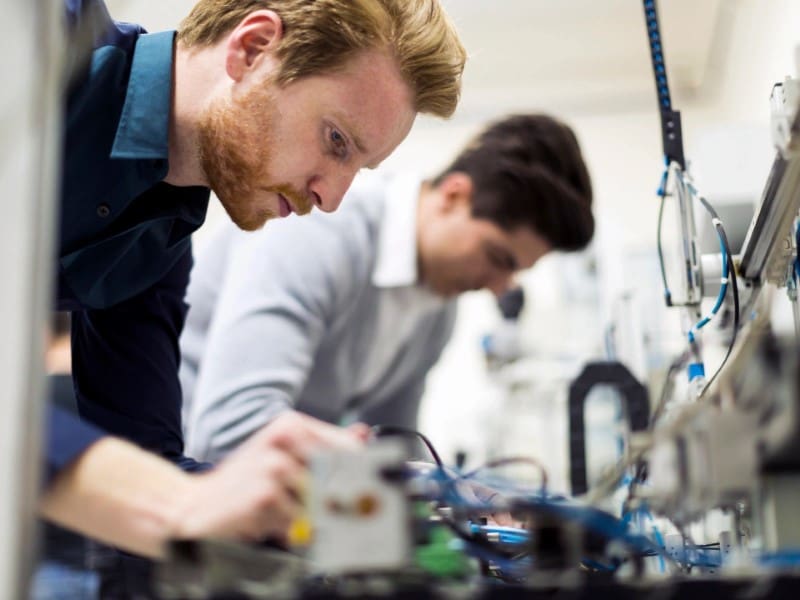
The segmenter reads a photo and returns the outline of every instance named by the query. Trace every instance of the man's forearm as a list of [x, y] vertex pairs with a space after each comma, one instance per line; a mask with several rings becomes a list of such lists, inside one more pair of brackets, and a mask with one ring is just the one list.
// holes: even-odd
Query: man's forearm
[[127, 550], [152, 557], [162, 557], [167, 539], [180, 536], [179, 523], [184, 501], [191, 493], [193, 478], [172, 464], [120, 439], [107, 437], [90, 446], [78, 459], [57, 477], [40, 502], [40, 511], [44, 517], [66, 527]]
[[136, 553], [158, 558], [164, 555], [166, 542], [171, 539], [199, 539], [212, 537], [250, 541], [271, 537], [285, 537], [292, 521], [300, 512], [300, 499], [307, 473], [305, 466], [313, 454], [330, 448], [356, 451], [362, 447], [368, 431], [365, 426], [342, 429], [294, 412], [288, 412], [256, 434], [211, 471], [200, 474], [187, 474], [171, 463], [120, 439], [105, 437], [94, 443], [60, 473], [41, 500], [40, 511], [43, 516], [65, 527]]

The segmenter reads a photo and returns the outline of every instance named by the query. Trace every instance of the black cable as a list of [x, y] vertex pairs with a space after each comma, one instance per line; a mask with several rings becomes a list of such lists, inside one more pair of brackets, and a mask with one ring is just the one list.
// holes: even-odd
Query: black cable
[[668, 285], [662, 243], [662, 230], [663, 216], [666, 194], [666, 181], [662, 181], [662, 187], [659, 191], [660, 198], [660, 202], [657, 225], [657, 250], [659, 263], [663, 285], [664, 293], [664, 297], [667, 307], [672, 307], [672, 301], [670, 289]]
[[[464, 531], [458, 523], [451, 519], [444, 517], [440, 517], [440, 523], [446, 526], [459, 538], [465, 542], [476, 547], [485, 552], [495, 554], [494, 561], [500, 560], [515, 562], [530, 555], [528, 551], [520, 553], [518, 548], [505, 548], [500, 544], [489, 541], [486, 536], [470, 532]], [[486, 569], [485, 575], [491, 575], [501, 581], [509, 583], [520, 583], [524, 582], [524, 577], [520, 578], [505, 574], [503, 569], [496, 570], [490, 574], [488, 568], [493, 559], [477, 557], [480, 562]]]
[[444, 469], [444, 463], [430, 440], [425, 435], [418, 431], [397, 426], [385, 425], [376, 425], [371, 428], [372, 433], [377, 437], [391, 436], [410, 437], [417, 438], [422, 441], [427, 448], [433, 459], [440, 468]]
[[733, 350], [735, 344], [740, 323], [740, 304], [736, 271], [730, 245], [725, 231], [719, 216], [711, 204], [703, 196], [698, 196], [699, 201], [714, 219], [714, 223], [724, 247], [727, 257], [729, 276], [733, 296], [734, 306], [734, 318], [733, 329], [730, 343], [727, 351], [717, 370], [702, 390], [701, 395], [705, 394], [724, 367]]
[[[691, 195], [696, 196], [711, 216], [723, 248], [734, 305], [734, 322], [730, 343], [722, 361], [714, 374], [702, 390], [701, 395], [706, 393], [726, 364], [734, 348], [740, 324], [741, 310], [736, 269], [730, 244], [723, 225], [717, 213], [708, 201], [691, 189]], [[671, 110], [664, 71], [663, 88], [658, 91], [666, 94], [666, 103], [662, 103], [662, 134], [669, 131], [673, 124], [669, 121], [675, 118], [676, 136], [664, 136], [665, 153], [668, 163], [673, 160], [683, 167], [682, 161], [669, 153], [672, 149], [682, 160], [682, 148], [680, 136], [680, 118], [678, 113]], [[674, 306], [667, 280], [662, 243], [663, 215], [666, 196], [666, 185], [669, 171], [666, 170], [659, 190], [660, 202], [657, 229], [657, 248], [665, 299], [667, 306]], [[670, 366], [657, 404], [648, 425], [652, 428], [660, 417], [667, 403], [672, 385], [672, 379], [691, 355], [691, 350], [677, 357]], [[660, 42], [654, 1], [645, 0], [645, 9], [653, 11], [647, 14], [649, 31], [651, 35], [651, 50]], [[630, 503], [635, 495], [636, 488], [646, 477], [646, 463], [639, 460], [629, 487], [626, 505]], [[720, 550], [719, 543], [705, 544], [697, 547], [679, 527], [683, 538], [696, 550]], [[659, 66], [654, 51], [654, 67]], [[691, 570], [691, 565], [684, 566]]]
[[[734, 322], [731, 340], [726, 354], [717, 370], [702, 390], [701, 395], [707, 391], [722, 369], [731, 355], [736, 339], [740, 323], [740, 303], [736, 270], [730, 245], [724, 227], [718, 214], [711, 204], [704, 197], [697, 195], [698, 199], [711, 216], [725, 252], [734, 304]], [[672, 302], [666, 275], [661, 238], [663, 211], [666, 195], [666, 182], [662, 180], [662, 185], [659, 193], [661, 200], [658, 217], [657, 234], [657, 246], [665, 297], [667, 306], [677, 306], [686, 304], [677, 304]], [[656, 410], [663, 410], [664, 398], [669, 379], [662, 390], [662, 396]], [[651, 426], [657, 416], [656, 411], [654, 411]]]
[[[736, 272], [730, 245], [724, 228], [718, 214], [711, 204], [704, 197], [697, 195], [698, 199], [711, 216], [725, 251], [728, 268], [728, 276], [731, 286], [734, 304], [734, 320], [731, 340], [724, 358], [717, 370], [701, 391], [701, 397], [706, 392], [723, 368], [731, 354], [736, 340], [740, 322], [740, 302]], [[656, 405], [650, 418], [649, 429], [653, 428], [665, 409], [672, 387], [672, 379], [690, 357], [691, 351], [686, 351], [677, 357], [670, 365]], [[637, 466], [634, 476], [631, 481], [626, 502], [630, 502], [634, 498], [636, 486], [644, 480], [646, 464], [642, 461]], [[665, 297], [668, 297], [668, 289], [663, 268], [663, 256], [661, 250], [661, 222], [665, 193], [661, 193], [662, 200], [658, 224], [658, 242], [659, 256], [662, 266], [662, 275], [665, 286]]]
[[667, 190], [668, 170], [666, 170], [663, 175], [658, 194], [660, 198], [657, 226], [657, 251], [664, 293], [665, 302], [667, 307], [681, 307], [694, 306], [694, 303], [682, 302], [674, 302], [672, 299], [671, 291], [668, 283], [665, 264], [662, 241], [663, 215], [666, 198], [668, 195]]

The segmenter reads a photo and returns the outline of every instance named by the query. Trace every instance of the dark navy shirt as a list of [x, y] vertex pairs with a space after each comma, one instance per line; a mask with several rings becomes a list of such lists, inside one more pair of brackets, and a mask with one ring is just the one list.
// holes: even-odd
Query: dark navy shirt
[[[66, 108], [58, 263], [58, 309], [72, 311], [73, 375], [80, 417], [104, 431], [128, 439], [191, 470], [198, 465], [183, 456], [178, 340], [186, 312], [184, 296], [192, 263], [190, 235], [204, 222], [210, 190], [203, 187], [174, 187], [162, 181], [168, 171], [168, 135], [173, 81], [174, 31], [148, 34], [140, 26], [112, 22], [101, 0], [66, 0], [68, 23], [79, 30], [87, 11], [92, 11], [91, 34], [96, 44], [87, 68], [71, 85]], [[100, 432], [52, 409], [47, 452], [51, 469], [63, 466], [98, 438]]]

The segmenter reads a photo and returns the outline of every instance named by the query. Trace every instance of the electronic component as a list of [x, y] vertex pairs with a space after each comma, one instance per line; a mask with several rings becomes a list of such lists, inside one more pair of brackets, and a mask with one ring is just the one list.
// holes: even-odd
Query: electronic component
[[312, 526], [312, 541], [310, 549], [310, 558], [315, 569], [330, 573], [398, 569], [408, 564], [411, 556], [411, 546], [409, 506], [404, 488], [384, 474], [401, 468], [407, 457], [406, 447], [400, 439], [378, 440], [364, 452], [327, 452], [316, 457], [311, 464], [312, 481], [309, 492], [309, 515]]

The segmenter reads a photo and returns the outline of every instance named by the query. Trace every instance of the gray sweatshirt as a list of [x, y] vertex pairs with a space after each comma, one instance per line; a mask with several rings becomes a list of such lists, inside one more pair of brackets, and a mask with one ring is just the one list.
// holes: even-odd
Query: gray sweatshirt
[[190, 309], [181, 342], [185, 425], [188, 454], [198, 459], [217, 460], [282, 412], [295, 409], [335, 424], [356, 419], [372, 424], [391, 424], [414, 427], [427, 373], [437, 360], [452, 331], [456, 302], [439, 299], [417, 283], [416, 217], [420, 180], [415, 177], [392, 177], [371, 173], [359, 176], [336, 214], [315, 213], [269, 223], [261, 232], [243, 233], [227, 224], [198, 256], [187, 294]]

